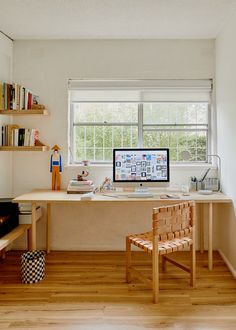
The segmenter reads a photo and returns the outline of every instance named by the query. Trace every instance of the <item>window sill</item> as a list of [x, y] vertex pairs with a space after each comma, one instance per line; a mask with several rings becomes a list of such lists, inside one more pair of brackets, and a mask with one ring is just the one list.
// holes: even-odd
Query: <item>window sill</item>
[[[170, 165], [170, 169], [179, 170], [187, 169], [191, 169], [195, 170], [196, 169], [205, 169], [209, 168], [213, 169], [217, 169], [217, 166], [214, 165], [209, 163], [199, 163], [201, 164], [195, 163], [194, 164], [188, 163], [179, 164], [181, 163], [177, 164], [172, 164]], [[83, 169], [94, 169], [92, 168], [101, 169], [112, 169], [113, 167], [114, 166], [110, 163], [111, 164], [91, 164], [87, 166], [80, 164], [68, 164], [64, 166], [64, 168], [69, 169], [74, 169], [78, 168]]]
[[178, 169], [176, 170], [181, 169], [181, 170], [184, 169], [206, 169], [208, 168], [213, 169], [217, 169], [217, 166], [214, 165], [210, 163], [192, 163], [194, 164], [188, 163], [184, 163], [182, 164], [171, 164], [170, 167], [172, 169]]
[[68, 164], [63, 167], [70, 169], [77, 168], [87, 169], [86, 168], [90, 169], [88, 168], [97, 168], [106, 169], [106, 168], [110, 169], [114, 166], [111, 164], [91, 164], [86, 166], [82, 164]]

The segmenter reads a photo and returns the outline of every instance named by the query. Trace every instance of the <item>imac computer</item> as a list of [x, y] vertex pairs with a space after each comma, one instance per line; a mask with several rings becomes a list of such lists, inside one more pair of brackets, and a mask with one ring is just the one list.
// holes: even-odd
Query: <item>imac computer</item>
[[136, 187], [135, 191], [138, 197], [149, 193], [147, 188], [156, 187], [168, 187], [170, 179], [169, 170], [169, 149], [165, 148], [149, 148], [127, 149], [113, 149], [113, 182], [114, 186], [128, 188], [132, 187]]

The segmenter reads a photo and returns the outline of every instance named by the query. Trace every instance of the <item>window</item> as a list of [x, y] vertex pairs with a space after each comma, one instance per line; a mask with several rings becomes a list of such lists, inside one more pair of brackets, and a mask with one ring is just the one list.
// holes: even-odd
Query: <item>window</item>
[[207, 160], [208, 148], [208, 138], [209, 134], [208, 129], [208, 120], [209, 116], [207, 103], [157, 103], [153, 104], [144, 104], [143, 109], [143, 147], [153, 147], [157, 146], [170, 148], [170, 161], [183, 161], [181, 154], [185, 149], [190, 153], [190, 161], [197, 162], [204, 162]]
[[[187, 93], [182, 87], [177, 89], [167, 87], [168, 93], [161, 88], [155, 89], [142, 91], [142, 95], [140, 99], [140, 90], [132, 89], [121, 90], [119, 85], [119, 89], [114, 88], [106, 90], [88, 89], [74, 88], [70, 89], [70, 147], [71, 163], [78, 163], [85, 159], [95, 163], [108, 163], [112, 161], [112, 148], [157, 147], [170, 147], [170, 161], [183, 162], [182, 151], [189, 151], [191, 162], [206, 162], [210, 143], [210, 103], [209, 92], [204, 93], [195, 86], [190, 88]], [[155, 93], [154, 101], [148, 100], [153, 97]]]
[[84, 159], [88, 159], [95, 162], [110, 162], [112, 159], [112, 152], [113, 148], [124, 147], [137, 147], [138, 143], [138, 117], [137, 104], [123, 103], [80, 103], [73, 106], [73, 135], [72, 142], [74, 145], [74, 151], [73, 153], [75, 157], [74, 161], [78, 162]]

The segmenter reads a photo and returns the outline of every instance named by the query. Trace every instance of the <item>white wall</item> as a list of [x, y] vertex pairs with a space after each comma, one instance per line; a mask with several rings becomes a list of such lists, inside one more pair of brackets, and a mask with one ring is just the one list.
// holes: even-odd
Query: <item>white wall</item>
[[234, 204], [231, 209], [228, 208], [222, 209], [224, 220], [220, 223], [221, 227], [220, 246], [222, 252], [231, 264], [235, 271], [236, 276], [236, 240], [235, 242], [236, 228], [235, 208], [236, 202], [236, 132], [235, 128], [236, 120], [236, 45], [235, 41], [236, 23], [236, 13], [231, 19], [218, 36], [216, 42], [216, 94], [218, 131], [218, 150], [222, 160], [222, 184], [224, 192], [233, 198], [233, 202]]
[[[35, 127], [39, 128], [42, 141], [51, 146], [57, 143], [62, 149], [64, 164], [67, 159], [67, 119], [68, 113], [67, 82], [69, 78], [132, 78], [143, 79], [147, 78], [164, 79], [201, 79], [214, 77], [214, 40], [208, 40], [174, 40], [84, 40], [80, 41], [14, 41], [14, 49], [13, 76], [15, 81], [28, 87], [38, 93], [41, 102], [45, 104], [51, 113], [50, 117], [22, 117], [17, 119], [20, 124], [29, 127]], [[14, 196], [36, 188], [50, 188], [49, 153], [25, 153], [14, 153], [13, 179], [14, 185]], [[59, 224], [54, 230], [53, 247], [58, 249], [77, 248], [87, 248], [86, 244], [79, 242], [74, 238], [69, 242], [62, 239], [62, 235], [70, 234], [70, 228], [75, 227], [78, 231], [83, 230], [87, 233], [92, 230], [90, 224], [86, 220], [86, 212], [66, 209], [59, 205], [53, 212]], [[91, 214], [90, 218], [101, 224], [101, 228], [107, 228], [101, 234], [100, 248], [113, 249], [123, 248], [123, 234], [130, 231], [129, 221], [116, 221], [111, 223], [111, 216], [109, 211], [103, 211], [103, 217], [95, 220], [96, 216]], [[205, 170], [201, 168], [187, 169], [173, 168], [171, 172], [172, 183], [186, 183], [190, 175], [200, 175]], [[91, 177], [97, 184], [101, 183], [104, 176], [111, 174], [111, 168], [91, 168]], [[69, 179], [74, 177], [80, 169], [68, 167], [64, 169], [62, 180], [65, 189]], [[109, 238], [110, 230], [114, 233], [120, 230], [122, 222], [122, 240], [118, 240], [116, 244]], [[143, 219], [146, 211], [138, 213], [136, 220], [136, 230], [141, 230]], [[75, 225], [75, 221], [85, 222], [84, 226]], [[96, 226], [93, 231], [92, 237], [96, 237]], [[75, 220], [76, 213], [79, 218]]]
[[[21, 117], [18, 122], [27, 126], [39, 128], [42, 141], [52, 146], [56, 143], [61, 146], [65, 163], [67, 158], [67, 119], [68, 111], [67, 84], [68, 78], [184, 78], [188, 79], [195, 78], [214, 78], [214, 42], [210, 40], [188, 41], [166, 41], [162, 40], [156, 41], [139, 41], [135, 40], [115, 41], [97, 41], [14, 41], [14, 80], [30, 88], [39, 94], [41, 102], [47, 106], [51, 114], [48, 118], [43, 117], [31, 118]], [[50, 175], [48, 169], [49, 158], [48, 154], [24, 153], [14, 153], [14, 193], [18, 194], [35, 186], [44, 187], [50, 187]], [[65, 169], [63, 176], [63, 184], [65, 188], [72, 170]], [[93, 177], [100, 177], [101, 170], [96, 169]], [[18, 168], [23, 168], [19, 173]]]
[[[11, 82], [12, 78], [12, 68], [13, 48], [13, 44], [11, 40], [6, 37], [0, 32], [0, 81], [5, 82]], [[8, 197], [12, 197], [12, 157], [11, 152], [0, 152], [0, 198]], [[10, 118], [6, 116], [0, 116], [0, 130], [3, 124], [4, 125], [10, 122]], [[1, 142], [1, 136], [0, 139]], [[1, 130], [0, 133], [1, 135]]]

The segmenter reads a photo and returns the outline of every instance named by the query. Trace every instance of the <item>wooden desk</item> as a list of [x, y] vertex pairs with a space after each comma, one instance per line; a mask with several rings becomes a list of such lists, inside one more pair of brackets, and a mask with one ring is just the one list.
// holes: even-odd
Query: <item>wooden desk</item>
[[154, 196], [153, 198], [127, 198], [126, 193], [108, 194], [109, 195], [98, 194], [94, 195], [94, 199], [85, 201], [81, 201], [81, 194], [68, 194], [64, 191], [38, 190], [16, 197], [12, 202], [23, 203], [32, 203], [32, 227], [29, 245], [32, 250], [36, 249], [36, 207], [37, 203], [45, 203], [47, 207], [47, 222], [46, 245], [47, 253], [50, 253], [50, 240], [51, 208], [51, 204], [62, 203], [112, 203], [116, 202], [133, 203], [131, 202], [149, 203], [155, 201], [161, 202], [163, 205], [177, 203], [188, 200], [193, 200], [198, 204], [200, 204], [200, 251], [203, 252], [204, 248], [204, 242], [203, 240], [204, 234], [203, 223], [204, 225], [203, 212], [203, 206], [208, 205], [208, 264], [209, 270], [212, 270], [213, 266], [213, 250], [212, 246], [213, 240], [213, 204], [226, 203], [231, 203], [231, 198], [221, 193], [215, 193], [211, 195], [201, 195], [197, 193], [191, 193], [190, 196], [183, 196], [179, 193], [180, 199], [160, 199], [160, 192], [153, 192]]

